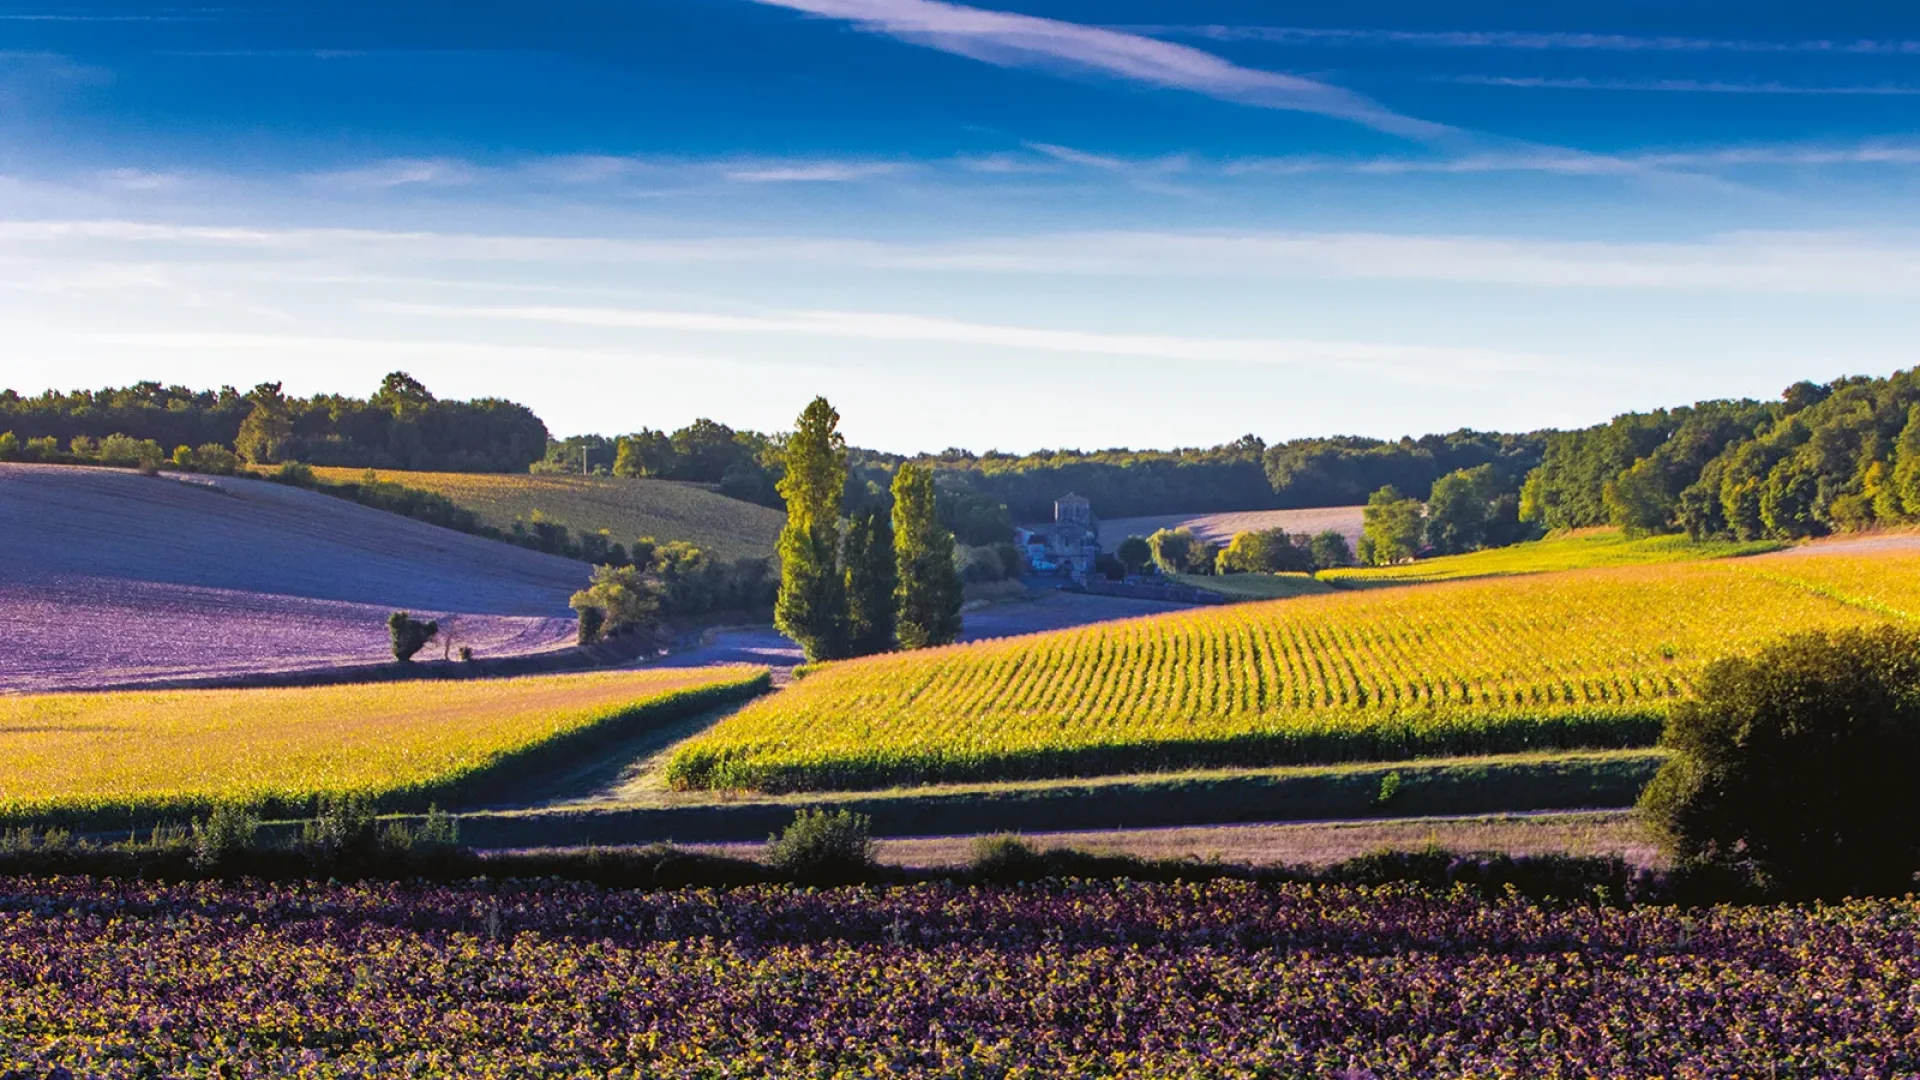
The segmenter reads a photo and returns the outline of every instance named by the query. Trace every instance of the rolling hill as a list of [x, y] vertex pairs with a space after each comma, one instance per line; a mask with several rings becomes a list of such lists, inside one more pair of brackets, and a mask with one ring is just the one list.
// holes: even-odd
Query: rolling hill
[[864, 788], [919, 782], [1019, 779], [1203, 766], [1243, 766], [1649, 744], [1659, 734], [1669, 702], [1690, 693], [1694, 677], [1713, 657], [1750, 650], [1784, 632], [1911, 620], [1920, 614], [1920, 552], [1892, 549], [1634, 566], [1341, 593], [1215, 608], [827, 665], [774, 697], [747, 707], [678, 751], [672, 777], [682, 787], [756, 787], [770, 790]]
[[0, 463], [0, 519], [6, 531], [0, 590], [0, 692], [89, 688], [378, 662], [389, 657], [385, 617], [395, 608], [440, 618], [455, 640], [484, 657], [536, 652], [567, 645], [574, 631], [567, 598], [586, 581], [588, 568], [581, 563], [439, 528], [308, 491], [245, 478], [148, 477], [126, 470]]
[[[685, 540], [722, 558], [771, 557], [785, 516], [779, 511], [719, 495], [700, 485], [662, 480], [552, 474], [483, 474], [376, 470], [380, 479], [439, 494], [480, 515], [488, 526], [509, 530], [516, 520], [533, 521], [536, 515], [585, 533], [606, 529], [613, 540], [624, 543], [644, 535], [662, 541]], [[358, 480], [367, 470], [344, 468], [316, 468], [315, 475], [333, 482]]]

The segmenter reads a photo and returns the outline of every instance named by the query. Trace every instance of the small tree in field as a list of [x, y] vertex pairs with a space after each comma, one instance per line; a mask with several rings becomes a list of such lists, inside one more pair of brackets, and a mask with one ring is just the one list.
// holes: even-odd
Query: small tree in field
[[1707, 667], [1696, 699], [1675, 706], [1663, 742], [1675, 752], [1642, 795], [1639, 809], [1679, 865], [1731, 870], [1790, 897], [1832, 897], [1908, 891], [1920, 866], [1920, 802], [1913, 794], [1914, 777], [1920, 774], [1920, 636], [1897, 628], [1796, 634], [1750, 658], [1724, 658]]
[[387, 623], [390, 634], [392, 653], [397, 662], [408, 663], [438, 632], [438, 622], [415, 620], [407, 611], [395, 611], [390, 615]]

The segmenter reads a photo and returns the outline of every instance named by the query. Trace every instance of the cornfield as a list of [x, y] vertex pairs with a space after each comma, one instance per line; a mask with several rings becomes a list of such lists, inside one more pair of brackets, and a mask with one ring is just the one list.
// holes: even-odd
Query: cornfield
[[462, 681], [414, 681], [288, 689], [188, 690], [0, 697], [0, 821], [54, 821], [108, 827], [197, 813], [218, 802], [247, 804], [268, 813], [303, 814], [320, 795], [365, 794], [395, 808], [468, 793], [506, 767], [524, 767], [540, 754], [751, 695], [766, 687], [765, 668], [727, 667]]
[[823, 666], [779, 695], [752, 704], [677, 752], [668, 775], [679, 787], [784, 790], [860, 788], [919, 782], [1015, 779], [1216, 765], [1258, 765], [1645, 745], [1656, 740], [1671, 701], [1687, 694], [1706, 661], [1749, 650], [1786, 631], [1868, 625], [1920, 611], [1920, 554], [1787, 557], [1619, 568], [1328, 595], [1195, 611]]

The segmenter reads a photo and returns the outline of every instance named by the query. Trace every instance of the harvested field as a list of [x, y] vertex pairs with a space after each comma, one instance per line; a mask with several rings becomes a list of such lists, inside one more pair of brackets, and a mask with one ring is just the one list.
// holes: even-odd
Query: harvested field
[[[784, 517], [782, 512], [713, 493], [703, 485], [653, 479], [549, 474], [481, 474], [377, 470], [379, 479], [442, 495], [479, 515], [487, 525], [504, 530], [539, 517], [585, 533], [606, 530], [614, 541], [626, 543], [642, 535], [662, 541], [685, 540], [722, 558], [771, 557]], [[358, 481], [367, 470], [320, 467], [315, 474], [329, 481]]]
[[238, 802], [278, 813], [301, 814], [320, 795], [361, 794], [398, 806], [422, 806], [428, 798], [459, 797], [507, 762], [524, 771], [530, 753], [577, 743], [581, 736], [614, 737], [748, 696], [765, 686], [765, 669], [734, 667], [528, 677], [502, 680], [422, 681], [283, 689], [140, 691], [0, 697], [0, 821], [53, 820], [108, 827], [203, 811], [213, 802]]
[[1341, 532], [1351, 545], [1358, 542], [1362, 526], [1362, 506], [1347, 506], [1288, 510], [1250, 511], [1120, 518], [1098, 521], [1100, 543], [1104, 550], [1111, 551], [1130, 535], [1147, 536], [1160, 529], [1189, 528], [1200, 540], [1225, 545], [1236, 533], [1283, 528], [1290, 534], [1314, 534], [1330, 529]]
[[10, 644], [0, 655], [0, 692], [98, 688], [162, 680], [325, 668], [390, 659], [384, 619], [395, 608], [441, 619], [481, 657], [526, 654], [568, 645], [574, 629], [566, 598], [586, 580], [587, 567], [577, 562], [469, 536], [311, 492], [250, 479], [147, 477], [121, 470], [0, 463], [0, 518], [8, 541], [0, 571], [0, 632]]

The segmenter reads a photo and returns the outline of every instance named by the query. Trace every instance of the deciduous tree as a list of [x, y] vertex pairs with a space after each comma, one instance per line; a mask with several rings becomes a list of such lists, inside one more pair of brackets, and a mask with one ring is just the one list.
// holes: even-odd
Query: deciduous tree
[[962, 583], [955, 563], [953, 534], [938, 523], [932, 470], [909, 463], [900, 466], [891, 488], [893, 499], [892, 521], [897, 572], [897, 636], [901, 646], [910, 649], [947, 644], [956, 639], [961, 629]]
[[[839, 517], [847, 472], [847, 452], [844, 438], [837, 429], [839, 415], [822, 396], [807, 405], [785, 447], [785, 473], [777, 487], [788, 514], [778, 544], [782, 577], [775, 610], [775, 625], [801, 645], [809, 662], [847, 656], [849, 623], [845, 581], [839, 567]], [[928, 512], [931, 517], [931, 482], [928, 478]]]

